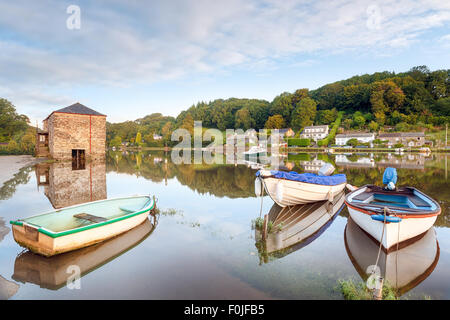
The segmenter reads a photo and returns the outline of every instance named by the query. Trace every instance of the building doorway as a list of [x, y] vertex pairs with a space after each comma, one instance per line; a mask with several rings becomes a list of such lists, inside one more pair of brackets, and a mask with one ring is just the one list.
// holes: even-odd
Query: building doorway
[[81, 170], [85, 169], [85, 150], [81, 149], [72, 149], [72, 170]]

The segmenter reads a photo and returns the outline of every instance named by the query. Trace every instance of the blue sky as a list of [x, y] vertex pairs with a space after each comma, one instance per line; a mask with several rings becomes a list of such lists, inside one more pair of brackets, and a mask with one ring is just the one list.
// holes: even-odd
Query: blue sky
[[[156, 112], [174, 116], [194, 103], [221, 98], [239, 97], [258, 98], [269, 100], [284, 91], [292, 92], [299, 88], [314, 89], [328, 83], [361, 74], [387, 70], [401, 72], [418, 65], [426, 65], [432, 70], [450, 68], [450, 2], [441, 0], [332, 0], [266, 1], [244, 0], [212, 1], [207, 0], [133, 1], [19, 1], [0, 1], [0, 96], [9, 99], [17, 108], [18, 112], [27, 114], [33, 123], [39, 122], [55, 109], [79, 102], [107, 115], [110, 122], [131, 120]], [[66, 13], [70, 4], [80, 7], [80, 29], [68, 29], [66, 23], [71, 14]]]

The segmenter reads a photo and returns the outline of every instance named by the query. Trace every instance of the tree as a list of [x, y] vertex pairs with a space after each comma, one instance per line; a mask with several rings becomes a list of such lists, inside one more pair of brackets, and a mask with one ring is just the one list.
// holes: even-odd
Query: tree
[[14, 135], [21, 135], [28, 127], [29, 120], [27, 116], [17, 114], [15, 106], [12, 103], [5, 99], [0, 98], [0, 142], [7, 142], [12, 139]]
[[393, 81], [389, 80], [385, 80], [383, 81], [375, 82], [372, 86], [370, 101], [372, 107], [372, 111], [375, 116], [376, 122], [381, 125], [385, 124], [386, 114], [398, 109], [403, 103], [405, 99], [405, 96], [403, 92]]
[[139, 131], [136, 135], [135, 142], [137, 145], [141, 145], [142, 143], [142, 136], [140, 132]]
[[240, 128], [244, 130], [244, 131], [250, 129], [250, 128], [254, 128], [255, 122], [251, 116], [249, 110], [246, 108], [242, 108], [236, 112], [235, 119], [235, 129]]
[[265, 128], [270, 129], [280, 129], [285, 127], [285, 123], [284, 119], [281, 115], [277, 114], [269, 117], [265, 124]]
[[297, 130], [299, 130], [307, 126], [312, 125], [316, 115], [317, 109], [317, 104], [312, 98], [306, 97], [301, 100], [297, 105], [292, 115], [292, 119], [291, 126]]
[[305, 88], [303, 89], [299, 89], [295, 91], [291, 98], [291, 102], [294, 107], [303, 99], [307, 97], [309, 97], [309, 89]]
[[374, 122], [376, 121], [371, 121], [368, 126], [369, 126], [370, 131], [372, 132], [376, 132], [378, 129], [378, 123]]
[[349, 130], [353, 122], [353, 120], [349, 118], [348, 118], [343, 121], [343, 125], [346, 130]]
[[119, 147], [121, 145], [122, 141], [121, 137], [117, 135], [110, 141], [110, 147]]
[[289, 92], [285, 92], [279, 95], [280, 96], [275, 97], [270, 106], [270, 115], [281, 115], [286, 123], [290, 123], [291, 121], [291, 114], [294, 107], [292, 104], [292, 94], [288, 93]]
[[358, 111], [354, 113], [353, 118], [353, 125], [359, 128], [362, 128], [360, 127], [364, 126], [366, 120], [360, 111]]
[[351, 138], [353, 139], [348, 140], [346, 144], [350, 146], [354, 147], [360, 144], [359, 141], [355, 138]]

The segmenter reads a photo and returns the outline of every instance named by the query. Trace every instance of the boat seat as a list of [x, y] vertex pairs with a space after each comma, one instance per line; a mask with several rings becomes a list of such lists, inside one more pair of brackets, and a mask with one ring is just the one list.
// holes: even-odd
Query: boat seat
[[81, 214], [76, 214], [72, 216], [79, 219], [87, 220], [96, 223], [101, 222], [109, 220], [105, 218], [85, 213], [79, 213]]
[[408, 196], [408, 198], [415, 206], [420, 207], [431, 207], [430, 203], [428, 203], [422, 199], [414, 195], [412, 196]]
[[138, 211], [140, 209], [133, 208], [122, 206], [118, 208], [120, 209], [120, 210], [131, 213]]
[[353, 200], [365, 201], [366, 200], [372, 196], [373, 194], [369, 192], [363, 192], [353, 197]]

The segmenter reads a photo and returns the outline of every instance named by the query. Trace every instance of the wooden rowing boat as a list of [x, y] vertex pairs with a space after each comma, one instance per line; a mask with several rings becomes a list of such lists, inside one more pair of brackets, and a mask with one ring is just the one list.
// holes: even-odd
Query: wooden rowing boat
[[306, 246], [316, 239], [328, 228], [345, 205], [344, 203], [345, 193], [343, 191], [334, 198], [333, 202], [323, 201], [287, 207], [280, 207], [275, 202], [268, 214], [268, 220], [272, 225], [272, 230], [267, 236], [264, 241], [262, 233], [259, 229], [255, 228], [255, 238], [257, 241], [256, 245], [259, 250], [261, 260], [267, 262], [275, 258], [281, 258]]
[[[398, 250], [389, 252], [381, 251], [378, 262], [378, 270], [383, 278], [394, 288], [402, 295], [417, 286], [429, 276], [435, 268], [439, 260], [440, 252], [439, 246], [434, 228], [430, 228], [421, 238], [414, 241], [409, 242]], [[349, 217], [345, 230], [344, 238], [346, 251], [350, 259], [356, 270], [365, 282], [370, 275], [371, 271], [379, 252], [379, 244], [369, 235], [365, 232]]]
[[84, 276], [92, 271], [96, 270], [137, 246], [152, 234], [157, 224], [157, 220], [155, 215], [151, 215], [152, 219], [147, 218], [138, 226], [113, 238], [91, 246], [51, 257], [44, 257], [33, 253], [29, 251], [24, 252], [17, 256], [14, 265], [14, 273], [11, 278], [22, 283], [32, 283], [38, 285], [42, 288], [53, 290], [57, 290], [66, 285], [68, 279], [73, 275], [67, 272], [70, 266], [75, 265], [80, 268], [80, 277]]
[[92, 245], [121, 234], [139, 225], [146, 219], [148, 214], [155, 206], [154, 200], [149, 196], [134, 196], [96, 201], [60, 209], [23, 219], [11, 221], [14, 239], [20, 245], [36, 253], [46, 256], [50, 256]]
[[340, 193], [345, 189], [346, 183], [346, 176], [343, 174], [338, 174], [331, 176], [321, 176], [311, 173], [307, 173], [299, 174], [295, 172], [285, 172], [273, 170], [261, 170], [256, 173], [257, 177], [255, 183], [255, 194], [261, 195], [262, 188], [257, 184], [262, 185], [273, 201], [282, 207], [290, 206], [327, 200], [332, 201]]
[[419, 237], [432, 227], [441, 211], [440, 205], [434, 200], [417, 189], [410, 187], [399, 188], [393, 191], [373, 185], [366, 185], [347, 194], [345, 201], [352, 219], [365, 231], [377, 241], [381, 243], [384, 249], [388, 251], [408, 240]]

